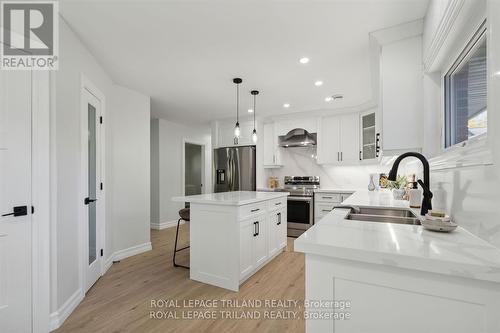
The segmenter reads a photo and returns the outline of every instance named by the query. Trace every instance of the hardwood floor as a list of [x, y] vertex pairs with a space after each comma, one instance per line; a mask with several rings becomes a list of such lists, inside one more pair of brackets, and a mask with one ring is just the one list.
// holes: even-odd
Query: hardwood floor
[[[61, 327], [54, 332], [88, 333], [107, 332], [226, 332], [304, 332], [304, 321], [302, 317], [302, 305], [304, 298], [304, 254], [293, 252], [293, 239], [289, 238], [287, 250], [273, 260], [245, 282], [237, 293], [190, 280], [188, 270], [183, 268], [173, 268], [172, 261], [175, 227], [159, 231], [151, 231], [153, 250], [115, 263], [103, 277], [91, 288], [82, 302]], [[233, 300], [246, 301], [259, 300], [298, 301], [298, 306], [269, 308], [262, 307], [252, 308], [234, 308], [222, 307], [222, 300]], [[191, 300], [219, 300], [218, 308], [183, 308], [184, 302]], [[260, 319], [221, 319], [220, 311], [236, 311], [238, 316], [256, 310], [260, 315]], [[190, 310], [215, 311], [219, 319], [186, 319], [181, 316], [191, 314]], [[181, 308], [169, 307], [151, 308], [151, 300], [177, 300]], [[180, 319], [150, 319], [150, 311], [173, 315], [175, 313]], [[273, 319], [263, 318], [264, 314], [293, 315], [291, 311], [298, 314], [298, 319]], [[182, 253], [178, 253], [179, 263], [189, 264], [187, 249]], [[181, 239], [188, 239], [185, 226], [181, 226]], [[186, 243], [181, 241], [180, 248]]]

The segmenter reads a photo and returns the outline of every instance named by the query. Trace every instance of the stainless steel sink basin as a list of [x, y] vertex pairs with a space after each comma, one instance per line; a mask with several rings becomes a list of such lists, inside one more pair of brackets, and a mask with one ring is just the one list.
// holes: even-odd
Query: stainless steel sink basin
[[375, 222], [390, 223], [403, 224], [420, 225], [420, 221], [416, 215], [410, 210], [405, 209], [377, 208], [359, 208], [359, 210], [355, 212], [351, 212], [345, 219], [353, 220]]

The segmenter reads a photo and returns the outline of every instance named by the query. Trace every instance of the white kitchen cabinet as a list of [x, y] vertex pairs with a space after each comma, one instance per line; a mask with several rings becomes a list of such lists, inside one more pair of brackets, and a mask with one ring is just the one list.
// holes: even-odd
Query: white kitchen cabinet
[[272, 256], [277, 253], [286, 246], [287, 238], [287, 225], [286, 227], [287, 222], [286, 209], [279, 209], [274, 211], [269, 214], [268, 222], [269, 232], [269, 255]]
[[251, 217], [244, 221], [240, 222], [240, 278], [243, 278], [265, 262], [268, 258], [269, 254], [268, 247], [268, 231], [267, 218], [264, 210], [264, 213]]
[[315, 192], [314, 197], [314, 220], [316, 224], [319, 221], [331, 211], [335, 206], [339, 205], [353, 193], [343, 192], [328, 192], [322, 191], [320, 192]]
[[356, 114], [348, 114], [341, 116], [340, 127], [340, 163], [355, 163], [359, 161], [359, 116], [356, 112]]
[[278, 143], [278, 136], [276, 133], [276, 123], [266, 123], [263, 127], [263, 163], [265, 168], [272, 168], [281, 167], [280, 154]]
[[320, 130], [318, 135], [317, 152], [317, 164], [356, 164], [359, 160], [359, 113], [354, 113], [337, 116], [325, 117], [319, 121]]
[[255, 262], [253, 253], [252, 249], [254, 246], [254, 236], [256, 228], [254, 219], [248, 219], [240, 223], [240, 248], [239, 252], [240, 258], [240, 279], [248, 275], [254, 270], [255, 266]]
[[339, 155], [341, 147], [340, 142], [340, 136], [339, 132], [340, 128], [340, 117], [335, 116], [333, 117], [328, 117], [322, 118], [319, 122], [319, 126], [320, 130], [318, 134], [317, 151], [317, 164], [327, 164], [336, 163], [340, 162]]
[[376, 116], [376, 112], [372, 110], [368, 111], [360, 114], [360, 149], [359, 156], [360, 160], [365, 161], [373, 161], [377, 159], [378, 155], [378, 142], [377, 138], [379, 135], [377, 125]]
[[423, 135], [423, 90], [422, 67], [422, 36], [418, 36], [397, 41], [383, 46], [380, 54], [381, 98], [382, 137], [381, 142], [383, 155], [396, 155], [410, 150], [415, 151], [420, 151], [422, 147]]

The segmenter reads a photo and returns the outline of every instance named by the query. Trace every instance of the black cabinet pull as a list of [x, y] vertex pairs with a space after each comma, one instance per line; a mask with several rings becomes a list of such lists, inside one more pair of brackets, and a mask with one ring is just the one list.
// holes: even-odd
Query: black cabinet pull
[[278, 218], [278, 222], [277, 225], [281, 225], [281, 213], [279, 213], [277, 214]]
[[376, 136], [376, 157], [379, 157], [380, 147], [380, 133], [377, 133]]
[[259, 222], [253, 222], [254, 226], [254, 231], [253, 235], [254, 237], [258, 235], [257, 230], [257, 223]]
[[361, 162], [362, 158], [362, 152], [360, 149], [359, 154], [359, 159]]
[[17, 207], [13, 207], [13, 212], [5, 214], [2, 215], [2, 217], [8, 216], [12, 216], [16, 217], [21, 216], [26, 216], [28, 213], [27, 206], [15, 206]]
[[277, 206], [278, 205], [281, 205], [281, 202], [279, 202], [274, 204]]
[[93, 202], [97, 201], [97, 199], [91, 199], [88, 197], [84, 199], [84, 204], [87, 205]]
[[255, 209], [252, 209], [251, 212], [256, 212], [260, 210], [259, 208]]

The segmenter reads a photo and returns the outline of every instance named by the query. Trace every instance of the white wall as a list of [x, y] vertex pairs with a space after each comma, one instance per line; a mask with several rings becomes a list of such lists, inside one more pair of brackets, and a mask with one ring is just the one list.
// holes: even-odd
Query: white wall
[[185, 141], [206, 145], [205, 152], [205, 178], [204, 191], [207, 193], [212, 192], [212, 159], [211, 130], [209, 126], [205, 127], [192, 127], [175, 123], [162, 119], [152, 119], [151, 123], [154, 133], [151, 140], [157, 140], [153, 145], [156, 151], [151, 152], [151, 159], [159, 164], [157, 175], [153, 176], [152, 181], [157, 182], [158, 189], [151, 193], [152, 197], [152, 205], [151, 209], [155, 210], [152, 214], [151, 222], [153, 227], [157, 228], [159, 224], [174, 221], [178, 219], [178, 210], [184, 207], [182, 203], [171, 202], [172, 197], [183, 195], [184, 187], [182, 176], [183, 170], [183, 146]]
[[[446, 60], [451, 61], [457, 57], [459, 51], [474, 31], [473, 27], [482, 21], [481, 16], [485, 14], [483, 5], [488, 4], [486, 15], [488, 20], [488, 64], [489, 68], [488, 105], [488, 140], [492, 143], [498, 143], [500, 135], [500, 95], [494, 92], [500, 91], [500, 75], [495, 75], [500, 69], [500, 2], [495, 0], [487, 1], [466, 1], [461, 12], [450, 31], [454, 31], [453, 35], [449, 33], [441, 45], [450, 45], [445, 50], [442, 46], [439, 57], [441, 64], [436, 71], [426, 74], [424, 78], [424, 153], [430, 157], [440, 155], [442, 150], [441, 131], [441, 125], [442, 109], [441, 104], [442, 90], [440, 78], [442, 72], [446, 71]], [[500, 248], [500, 221], [498, 217], [498, 206], [500, 199], [500, 146], [496, 144], [491, 144], [491, 151], [493, 155], [494, 165], [456, 168], [431, 172], [432, 190], [438, 193], [442, 193], [444, 200], [444, 208], [452, 215], [456, 222], [475, 234]], [[432, 0], [429, 9], [425, 22], [424, 35], [424, 60], [428, 56], [429, 46], [434, 38], [444, 14], [447, 5], [455, 1]]]
[[113, 178], [109, 188], [112, 194], [111, 204], [107, 206], [111, 209], [113, 228], [113, 243], [115, 252], [150, 242], [149, 222], [150, 216], [150, 98], [127, 88], [115, 86], [113, 91], [111, 121], [114, 130], [112, 134], [111, 145], [113, 150], [108, 156], [108, 161], [112, 158], [112, 173], [107, 176]]
[[60, 20], [60, 60], [59, 70], [52, 74], [53, 81], [51, 122], [51, 173], [54, 177], [52, 195], [55, 199], [52, 205], [53, 227], [54, 237], [51, 241], [51, 253], [55, 255], [51, 264], [51, 312], [61, 310], [61, 306], [80, 289], [79, 244], [79, 221], [78, 212], [84, 200], [80, 196], [81, 162], [80, 89], [82, 72], [106, 97], [105, 129], [105, 147], [106, 237], [104, 247], [104, 260], [109, 259], [115, 251], [149, 241], [149, 158], [149, 98], [114, 84], [110, 77], [74, 33], [64, 20]]

